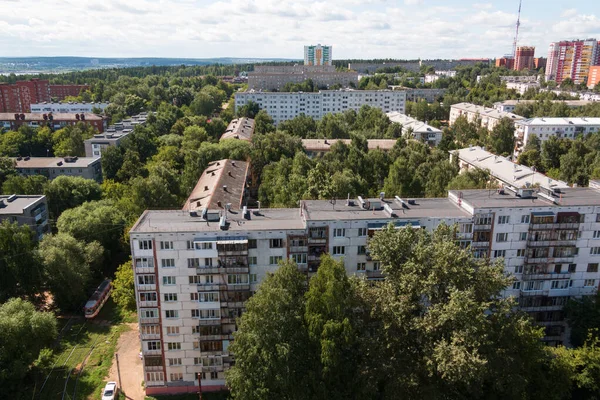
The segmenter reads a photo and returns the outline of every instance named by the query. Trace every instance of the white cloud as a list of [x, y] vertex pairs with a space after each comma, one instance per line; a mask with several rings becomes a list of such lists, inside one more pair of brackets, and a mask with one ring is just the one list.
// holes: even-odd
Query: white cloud
[[422, 4], [423, 2], [423, 0], [404, 0], [404, 4], [409, 6], [414, 5]]
[[600, 35], [600, 20], [594, 15], [576, 15], [566, 20], [563, 20], [555, 24], [552, 28], [553, 32], [560, 33], [568, 37], [573, 38], [578, 35], [584, 35], [589, 36]]
[[571, 17], [577, 14], [577, 9], [573, 8], [569, 9], [564, 10], [561, 14], [561, 17], [564, 18]]

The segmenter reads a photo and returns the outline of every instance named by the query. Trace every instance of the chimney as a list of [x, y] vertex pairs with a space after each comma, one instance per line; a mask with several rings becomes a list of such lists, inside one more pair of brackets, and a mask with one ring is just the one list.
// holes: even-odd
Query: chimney
[[204, 186], [204, 191], [208, 191], [209, 189], [209, 187], [208, 186]]
[[225, 192], [227, 192], [227, 185], [223, 185], [222, 187]]

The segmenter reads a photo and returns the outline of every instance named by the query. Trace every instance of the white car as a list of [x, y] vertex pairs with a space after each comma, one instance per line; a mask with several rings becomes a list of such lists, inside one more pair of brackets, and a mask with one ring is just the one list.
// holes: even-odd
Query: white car
[[103, 391], [102, 398], [102, 400], [113, 400], [117, 399], [117, 395], [118, 391], [116, 382], [108, 382], [105, 387]]

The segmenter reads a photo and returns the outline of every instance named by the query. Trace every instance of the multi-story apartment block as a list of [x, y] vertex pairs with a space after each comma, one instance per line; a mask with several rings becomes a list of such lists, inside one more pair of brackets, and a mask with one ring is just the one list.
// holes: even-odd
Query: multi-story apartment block
[[17, 172], [22, 175], [41, 175], [45, 176], [49, 179], [53, 179], [59, 176], [77, 176], [102, 182], [102, 171], [100, 158], [74, 157], [17, 157], [15, 159]]
[[437, 146], [442, 139], [443, 134], [441, 130], [401, 113], [395, 112], [387, 114], [388, 118], [393, 122], [400, 124], [402, 127], [402, 133], [405, 135], [410, 135], [415, 139], [426, 143], [431, 146]]
[[512, 55], [508, 56], [509, 55], [498, 58], [497, 58], [495, 63], [496, 67], [505, 67], [508, 69], [513, 69], [514, 67], [514, 58]]
[[123, 140], [134, 130], [136, 126], [144, 126], [147, 120], [148, 113], [144, 112], [108, 126], [108, 127], [104, 133], [98, 134], [91, 138], [84, 141], [86, 157], [101, 157], [103, 149], [113, 146], [118, 147]]
[[248, 90], [255, 90], [276, 91], [283, 90], [286, 84], [291, 83], [295, 84], [304, 82], [310, 79], [317, 88], [328, 88], [334, 85], [339, 85], [343, 87], [358, 87], [358, 73], [353, 71], [337, 71], [335, 66], [330, 65], [314, 66], [296, 65], [294, 66], [256, 66], [254, 71], [248, 73]]
[[26, 113], [30, 112], [30, 104], [35, 103], [50, 101], [50, 92], [48, 80], [32, 79], [29, 81], [18, 81], [14, 84], [0, 83], [0, 112], [13, 113]]
[[79, 123], [92, 126], [98, 130], [98, 132], [103, 132], [106, 128], [107, 122], [106, 118], [95, 114], [85, 113], [55, 113], [42, 114], [36, 113], [0, 113], [0, 129], [12, 130], [16, 130], [22, 125], [27, 125], [33, 128], [47, 126], [53, 129], [60, 129], [70, 125], [75, 125]]
[[507, 89], [512, 89], [519, 93], [519, 94], [524, 95], [529, 89], [538, 90], [541, 88], [541, 84], [538, 82], [527, 82], [511, 81], [507, 81], [506, 84]]
[[475, 122], [491, 131], [503, 118], [508, 118], [514, 121], [518, 121], [524, 118], [512, 113], [504, 112], [491, 108], [476, 105], [469, 103], [459, 103], [451, 106], [449, 125], [453, 125], [457, 118], [461, 116], [465, 116], [469, 122]]
[[[506, 101], [498, 102], [494, 103], [493, 108], [502, 112], [508, 112], [513, 113], [515, 110], [517, 105], [522, 104], [535, 104], [538, 100], [504, 100]], [[560, 103], [565, 105], [570, 108], [579, 108], [593, 103], [592, 101], [582, 100], [553, 100], [550, 102], [556, 103]]]
[[471, 249], [477, 258], [503, 259], [507, 273], [514, 275], [515, 281], [503, 294], [517, 298], [520, 306], [546, 327], [546, 340], [550, 345], [565, 342], [566, 334], [561, 308], [570, 297], [595, 294], [600, 280], [600, 191], [592, 188], [532, 189], [526, 191], [484, 190], [450, 191], [448, 198], [403, 199], [399, 197], [386, 199], [383, 192], [379, 198], [330, 201], [300, 201], [300, 208], [280, 209], [248, 209], [240, 195], [246, 183], [242, 173], [246, 166], [222, 159], [208, 167], [195, 190], [183, 210], [146, 211], [132, 228], [130, 236], [147, 394], [187, 392], [195, 390], [201, 377], [203, 390], [218, 389], [224, 385], [224, 373], [234, 360], [228, 349], [236, 329], [236, 318], [244, 312], [244, 304], [268, 273], [276, 270], [279, 261], [291, 258], [308, 277], [318, 270], [320, 255], [327, 253], [343, 261], [348, 274], [356, 274], [369, 279], [383, 279], [380, 263], [370, 256], [367, 248], [369, 237], [390, 223], [395, 226], [430, 230], [442, 223], [457, 225], [459, 245]]
[[47, 205], [46, 197], [42, 195], [14, 195], [4, 196], [0, 195], [0, 222], [7, 221], [27, 226], [35, 233], [37, 240], [41, 240], [46, 232], [49, 232]]
[[600, 131], [600, 118], [532, 118], [515, 122], [515, 136], [516, 140], [515, 153], [517, 156], [526, 145], [531, 135], [535, 135], [543, 142], [554, 136], [561, 138], [573, 139], [579, 135], [584, 135]]
[[547, 63], [547, 58], [543, 57], [537, 57], [539, 58], [534, 58], [534, 68], [540, 70], [538, 69], [544, 68], [545, 70]]
[[220, 140], [233, 139], [245, 140], [246, 141], [251, 141], [255, 128], [255, 123], [254, 119], [243, 117], [245, 118], [237, 118], [232, 120], [223, 134], [220, 138]]
[[110, 103], [75, 103], [69, 102], [67, 103], [35, 103], [30, 105], [30, 109], [31, 113], [92, 113], [96, 109], [104, 111], [104, 110]]
[[90, 85], [65, 84], [50, 84], [49, 89], [50, 97], [58, 101], [64, 100], [67, 97], [75, 97], [79, 96], [81, 92], [90, 89]]
[[527, 46], [520, 46], [516, 48], [516, 53], [514, 65], [514, 70], [520, 71], [523, 70], [530, 70], [534, 68], [534, 61], [535, 47]]
[[446, 93], [448, 89], [439, 89], [435, 88], [431, 89], [417, 88], [393, 87], [394, 90], [406, 90], [406, 100], [413, 102], [425, 101], [429, 103], [432, 103], [436, 101], [441, 101], [443, 97]]
[[546, 73], [546, 80], [554, 80], [559, 84], [566, 78], [571, 78], [575, 84], [585, 83], [591, 66], [600, 64], [600, 47], [596, 39], [585, 39], [587, 40], [564, 41], [551, 43], [549, 49]]
[[320, 44], [315, 45], [304, 46], [304, 65], [313, 66], [332, 65], [332, 46], [323, 46]]
[[[352, 140], [348, 139], [302, 139], [302, 145], [308, 156], [312, 158], [322, 155], [330, 151], [332, 146], [339, 142], [349, 145], [351, 144]], [[367, 147], [369, 151], [378, 149], [386, 152], [392, 149], [396, 145], [397, 141], [396, 139], [369, 139], [367, 142]]]
[[587, 83], [587, 87], [592, 90], [599, 82], [600, 84], [600, 65], [597, 66], [591, 66], [589, 70], [589, 74]]
[[346, 90], [321, 91], [308, 93], [302, 92], [285, 92], [281, 93], [249, 91], [245, 92], [239, 92], [235, 94], [235, 108], [237, 112], [241, 107], [251, 101], [258, 104], [260, 108], [265, 110], [273, 119], [275, 124], [294, 118], [300, 114], [304, 114], [318, 120], [328, 113], [339, 113], [351, 109], [357, 111], [364, 105], [379, 108], [385, 113], [395, 111], [405, 113], [406, 92], [402, 91], [380, 90]]

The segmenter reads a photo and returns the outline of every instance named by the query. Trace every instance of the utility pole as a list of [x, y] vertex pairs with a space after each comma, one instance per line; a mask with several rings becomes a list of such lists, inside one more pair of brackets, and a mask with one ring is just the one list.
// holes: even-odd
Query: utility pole
[[118, 387], [120, 391], [122, 391], [121, 382], [120, 367], [119, 362], [119, 358], [118, 353], [115, 353], [116, 361], [118, 376]]
[[199, 400], [202, 400], [202, 386], [201, 382], [202, 376], [202, 372], [198, 372], [197, 374], [198, 380], [199, 398]]

